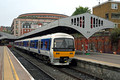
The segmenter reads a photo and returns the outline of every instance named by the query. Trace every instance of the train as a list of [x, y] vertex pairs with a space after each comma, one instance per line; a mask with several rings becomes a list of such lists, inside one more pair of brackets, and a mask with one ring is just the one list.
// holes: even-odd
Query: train
[[68, 65], [70, 64], [72, 59], [73, 59], [75, 54], [75, 50], [74, 37], [68, 34], [64, 33], [53, 33], [55, 34], [50, 34], [42, 36], [31, 38], [26, 39], [18, 40], [15, 41], [14, 44], [16, 48], [19, 48], [26, 51], [30, 52], [31, 55], [31, 52], [35, 54], [41, 59], [47, 62], [52, 64], [53, 65]]

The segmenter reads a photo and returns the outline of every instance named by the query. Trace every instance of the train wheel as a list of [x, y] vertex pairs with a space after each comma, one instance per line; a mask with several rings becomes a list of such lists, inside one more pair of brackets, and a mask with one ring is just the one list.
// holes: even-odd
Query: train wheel
[[48, 56], [47, 63], [50, 64], [50, 58]]

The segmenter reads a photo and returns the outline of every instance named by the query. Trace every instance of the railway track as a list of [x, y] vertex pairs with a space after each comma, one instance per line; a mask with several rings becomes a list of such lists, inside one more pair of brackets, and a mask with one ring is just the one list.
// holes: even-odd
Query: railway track
[[[57, 66], [50, 65], [43, 63], [44, 62], [38, 59], [36, 60], [37, 59], [26, 54], [22, 54], [24, 53], [17, 51], [19, 50], [14, 49], [14, 51], [23, 57], [29, 62], [41, 70], [46, 74], [52, 78], [50, 79], [59, 80], [102, 80], [100, 79], [95, 77], [89, 74], [85, 73], [82, 72], [69, 66], [59, 66], [61, 67]], [[53, 71], [48, 71], [51, 69]], [[44, 68], [42, 67], [46, 67], [46, 69]]]
[[[34, 59], [28, 57], [24, 55], [24, 56], [22, 54], [20, 54], [21, 52], [18, 52], [19, 51], [13, 50], [13, 49], [10, 50], [13, 52], [13, 54], [20, 60], [21, 63], [23, 63], [24, 66], [35, 79], [35, 80], [44, 80], [45, 79], [45, 80], [55, 80], [55, 78], [48, 74], [47, 72], [45, 72], [42, 68], [39, 67], [38, 65], [35, 64], [35, 63], [33, 63]], [[39, 72], [35, 75], [35, 72], [34, 71]], [[29, 68], [29, 67], [32, 67], [32, 68]], [[20, 60], [21, 58], [22, 60]], [[27, 65], [26, 67], [25, 65]], [[21, 61], [24, 61], [24, 62]], [[29, 64], [29, 63], [31, 63]], [[40, 76], [38, 77], [38, 76]], [[24, 59], [24, 60], [23, 59]], [[25, 63], [24, 63], [25, 62]]]
[[[69, 67], [69, 69], [71, 69], [75, 71], [83, 74], [83, 76], [86, 75], [95, 80], [102, 80], [102, 79], [94, 76], [90, 74], [83, 72], [82, 71], [77, 69], [73, 67]], [[89, 78], [89, 80], [90, 80], [90, 79]]]
[[[15, 53], [13, 51], [14, 51], [25, 59], [32, 64], [41, 70], [41, 69], [48, 75], [53, 79], [56, 80], [78, 80], [74, 78], [65, 74], [66, 73], [63, 73], [60, 71], [50, 66], [49, 66], [42, 61], [37, 59], [34, 57], [27, 54], [23, 54], [23, 53], [15, 49], [14, 50], [12, 48], [12, 52]], [[44, 78], [43, 80], [45, 80]], [[49, 80], [49, 79], [48, 78], [48, 80]]]
[[78, 80], [103, 80], [99, 78], [91, 75], [91, 74], [86, 73], [74, 68], [74, 67], [67, 66], [55, 67], [53, 65], [54, 68], [72, 77]]

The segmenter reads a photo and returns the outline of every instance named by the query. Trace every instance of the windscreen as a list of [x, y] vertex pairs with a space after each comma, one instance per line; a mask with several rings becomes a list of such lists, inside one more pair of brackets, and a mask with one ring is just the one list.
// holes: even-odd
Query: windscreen
[[74, 40], [70, 38], [58, 38], [54, 39], [54, 50], [57, 51], [73, 51], [74, 47]]

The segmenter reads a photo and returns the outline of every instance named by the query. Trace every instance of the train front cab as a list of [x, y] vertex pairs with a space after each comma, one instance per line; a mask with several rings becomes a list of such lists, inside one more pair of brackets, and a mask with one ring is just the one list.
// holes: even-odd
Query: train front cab
[[74, 41], [74, 39], [70, 38], [56, 38], [55, 40], [54, 38], [53, 45], [53, 50], [52, 48], [53, 52], [53, 58], [54, 56], [53, 61], [52, 63], [55, 65], [69, 65], [69, 64], [73, 58], [75, 54]]

